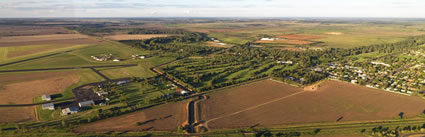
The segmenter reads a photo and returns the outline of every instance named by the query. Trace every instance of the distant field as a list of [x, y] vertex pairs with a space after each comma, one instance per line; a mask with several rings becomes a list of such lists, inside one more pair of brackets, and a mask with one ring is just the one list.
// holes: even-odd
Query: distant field
[[202, 109], [203, 120], [206, 120], [209, 128], [218, 129], [225, 128], [246, 127], [258, 125], [261, 126], [267, 126], [294, 123], [316, 122], [355, 121], [394, 119], [400, 115], [404, 117], [412, 117], [423, 113], [424, 109], [425, 101], [419, 98], [405, 96], [360, 86], [334, 81], [328, 81], [321, 84], [318, 90], [314, 91], [304, 91], [303, 89], [289, 86], [282, 83], [267, 80], [249, 85], [231, 89], [212, 95], [209, 99], [202, 103]]
[[297, 40], [309, 40], [322, 38], [322, 36], [305, 35], [301, 35], [293, 34], [291, 35], [287, 35], [275, 36], [278, 38], [283, 38]]
[[[319, 45], [324, 47], [335, 48], [348, 48], [362, 46], [366, 46], [375, 44], [390, 43], [400, 41], [410, 36], [424, 35], [423, 24], [413, 24], [409, 25], [399, 24], [380, 24], [358, 23], [327, 23], [313, 22], [291, 21], [271, 21], [267, 22], [261, 21], [253, 21], [249, 22], [225, 22], [203, 23], [187, 24], [173, 25], [174, 27], [186, 29], [193, 31], [208, 33], [209, 36], [217, 38], [226, 43], [242, 44], [255, 41], [263, 37], [262, 34], [269, 38], [274, 36], [291, 39], [292, 40], [311, 40], [321, 42]], [[306, 44], [304, 43], [295, 42], [291, 44]]]
[[52, 34], [50, 35], [45, 35], [25, 36], [19, 36], [1, 37], [0, 40], [0, 47], [20, 46], [37, 45], [71, 45], [90, 44], [94, 44], [99, 43], [99, 40], [93, 39], [95, 38], [90, 38], [87, 36], [79, 34]]
[[[181, 101], [176, 103], [171, 103], [148, 109], [143, 111], [132, 113], [116, 117], [98, 121], [91, 123], [83, 125], [75, 129], [76, 132], [97, 132], [120, 131], [176, 131], [178, 126], [182, 126], [185, 121], [187, 121], [188, 116], [187, 115], [187, 101]], [[137, 125], [137, 121], [141, 123], [141, 125]]]
[[63, 27], [47, 26], [34, 26], [30, 25], [26, 26], [20, 25], [0, 25], [0, 37], [11, 36], [28, 36], [37, 35], [56, 34], [70, 34], [74, 32], [67, 30]]
[[155, 38], [160, 37], [166, 37], [169, 35], [161, 34], [136, 34], [132, 35], [126, 34], [119, 34], [115, 35], [108, 35], [104, 36], [105, 38], [113, 40], [139, 40]]

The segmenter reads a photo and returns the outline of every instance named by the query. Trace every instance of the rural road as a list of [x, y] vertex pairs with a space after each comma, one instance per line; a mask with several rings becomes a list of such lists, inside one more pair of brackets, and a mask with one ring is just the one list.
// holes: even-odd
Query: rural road
[[29, 69], [13, 70], [4, 70], [0, 71], [0, 73], [15, 72], [23, 72], [38, 71], [42, 71], [59, 70], [64, 70], [79, 69], [83, 69], [100, 68], [117, 67], [126, 67], [137, 66], [137, 64], [126, 64], [122, 65], [107, 65], [91, 66], [75, 67], [68, 67], [52, 68], [47, 68], [33, 69]]

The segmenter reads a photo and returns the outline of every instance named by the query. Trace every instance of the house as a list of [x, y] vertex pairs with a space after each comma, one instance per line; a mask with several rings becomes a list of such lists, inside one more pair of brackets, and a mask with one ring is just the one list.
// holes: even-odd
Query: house
[[42, 100], [45, 101], [50, 101], [51, 100], [51, 96], [47, 94], [45, 94], [41, 96]]
[[277, 61], [278, 64], [293, 64], [293, 62], [291, 61]]
[[353, 84], [355, 84], [359, 81], [357, 80], [351, 80], [352, 85]]
[[64, 116], [73, 114], [78, 113], [79, 109], [75, 107], [71, 107], [63, 109], [62, 110], [62, 115]]
[[176, 91], [182, 95], [185, 95], [189, 93], [189, 92], [180, 88], [179, 87]]
[[143, 56], [138, 57], [141, 59], [145, 59], [147, 57]]
[[115, 59], [112, 61], [117, 62], [122, 61], [118, 59]]
[[95, 105], [95, 102], [92, 100], [88, 100], [90, 101], [86, 101], [78, 103], [79, 107], [85, 107]]
[[46, 104], [42, 104], [42, 109], [45, 110], [55, 110], [54, 104], [52, 103], [48, 103]]
[[101, 97], [109, 94], [107, 93], [109, 92], [96, 92], [97, 95]]
[[121, 85], [126, 84], [130, 82], [129, 80], [123, 80], [125, 81], [120, 81], [116, 82], [117, 85]]

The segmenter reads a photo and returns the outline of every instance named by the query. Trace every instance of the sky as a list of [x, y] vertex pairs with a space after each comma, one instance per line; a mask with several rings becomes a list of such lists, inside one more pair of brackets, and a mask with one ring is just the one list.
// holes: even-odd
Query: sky
[[425, 18], [425, 0], [0, 0], [0, 18], [21, 17], [379, 17], [412, 18]]

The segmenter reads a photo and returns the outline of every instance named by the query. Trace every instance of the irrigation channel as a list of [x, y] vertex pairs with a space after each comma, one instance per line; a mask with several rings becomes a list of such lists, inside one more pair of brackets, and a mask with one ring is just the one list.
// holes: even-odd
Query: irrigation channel
[[196, 127], [201, 126], [199, 125], [203, 122], [201, 118], [201, 108], [199, 102], [204, 100], [208, 98], [204, 95], [199, 95], [198, 98], [193, 100], [188, 103], [188, 125], [185, 126], [186, 131], [189, 133], [196, 133], [197, 131]]

